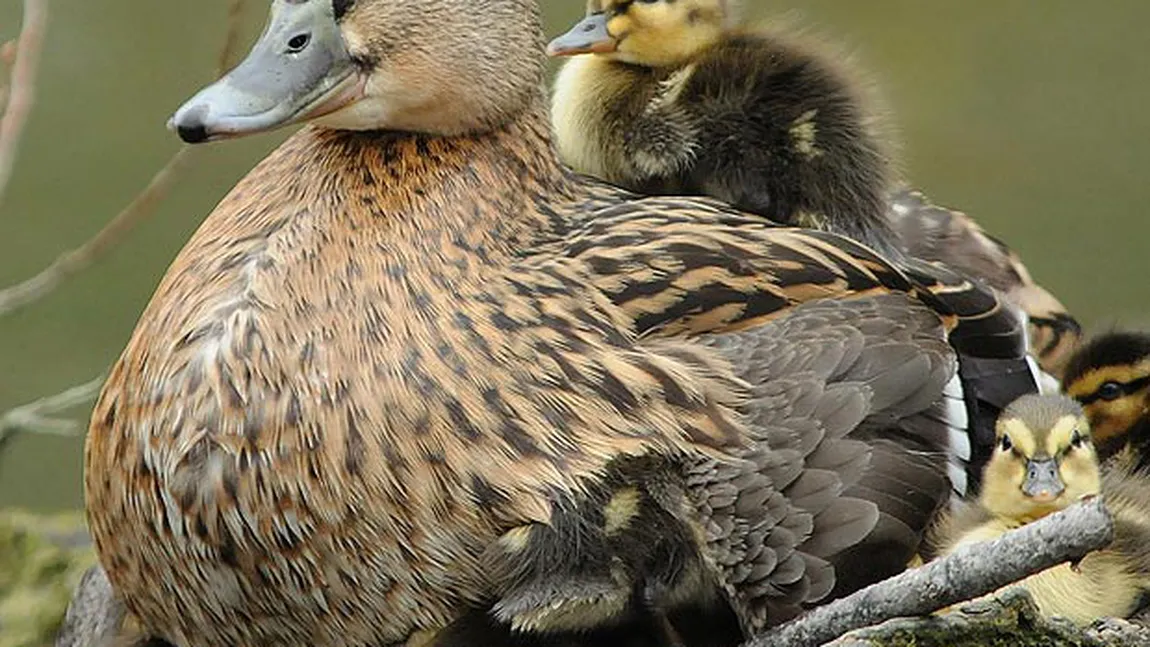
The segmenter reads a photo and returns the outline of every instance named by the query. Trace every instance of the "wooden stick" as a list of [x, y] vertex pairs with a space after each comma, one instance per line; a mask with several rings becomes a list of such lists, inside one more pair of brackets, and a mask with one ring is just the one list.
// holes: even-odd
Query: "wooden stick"
[[7, 104], [3, 117], [0, 121], [0, 199], [1, 203], [10, 179], [21, 140], [34, 102], [37, 72], [47, 23], [47, 0], [25, 0], [22, 28], [16, 44]]
[[1113, 539], [1113, 520], [1100, 498], [1095, 497], [989, 541], [962, 547], [949, 555], [905, 572], [811, 611], [803, 616], [749, 641], [745, 647], [817, 647], [847, 632], [899, 617], [925, 615], [960, 602], [988, 594], [1035, 573], [1065, 562], [1076, 560], [1109, 544]]

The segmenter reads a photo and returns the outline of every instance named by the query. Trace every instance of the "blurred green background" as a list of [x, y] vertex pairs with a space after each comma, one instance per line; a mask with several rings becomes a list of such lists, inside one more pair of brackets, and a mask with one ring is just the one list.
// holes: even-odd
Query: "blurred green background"
[[[1150, 39], [1144, 35], [1150, 7], [1146, 0], [869, 0], [796, 0], [753, 5], [753, 14], [789, 16], [821, 35], [846, 44], [881, 85], [900, 131], [908, 177], [939, 203], [961, 207], [1019, 251], [1038, 280], [1059, 296], [1088, 326], [1150, 325], [1150, 226], [1143, 218], [1150, 196]], [[34, 275], [62, 251], [80, 244], [126, 204], [179, 145], [163, 126], [171, 111], [210, 79], [225, 25], [226, 1], [53, 0], [37, 103], [0, 217], [0, 286]], [[38, 303], [0, 320], [0, 411], [89, 379], [115, 360], [159, 277], [182, 243], [228, 189], [287, 133], [215, 145], [198, 156], [156, 215], [99, 264]], [[0, 455], [0, 507], [15, 505], [46, 509], [80, 506], [82, 439], [21, 435]], [[581, 0], [544, 0], [549, 34], [564, 30], [584, 10]], [[0, 5], [0, 40], [16, 35], [21, 2], [7, 0]], [[245, 15], [244, 49], [258, 35], [268, 4], [252, 1]]]

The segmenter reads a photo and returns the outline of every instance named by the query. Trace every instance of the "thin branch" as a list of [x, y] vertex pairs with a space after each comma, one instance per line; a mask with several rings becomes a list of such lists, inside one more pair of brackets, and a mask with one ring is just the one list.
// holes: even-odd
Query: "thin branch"
[[103, 375], [90, 381], [62, 392], [12, 409], [0, 416], [0, 448], [12, 434], [19, 431], [32, 431], [54, 435], [70, 436], [78, 433], [82, 428], [77, 422], [56, 417], [60, 414], [92, 401], [97, 395], [104, 380]]
[[217, 76], [223, 76], [232, 66], [235, 57], [236, 47], [239, 41], [239, 35], [243, 14], [247, 0], [230, 0], [227, 15], [227, 26], [223, 45], [217, 59]]
[[0, 317], [9, 314], [44, 297], [66, 279], [90, 266], [93, 262], [118, 243], [125, 234], [149, 216], [175, 180], [178, 171], [191, 154], [191, 147], [185, 146], [178, 150], [152, 179], [146, 188], [126, 207], [110, 221], [94, 236], [80, 246], [61, 255], [49, 266], [25, 281], [0, 290]]
[[1099, 496], [1008, 533], [997, 539], [963, 547], [949, 555], [913, 569], [818, 608], [799, 618], [748, 642], [746, 647], [816, 647], [850, 631], [900, 617], [925, 615], [960, 602], [988, 594], [1037, 572], [1084, 556], [1109, 544], [1113, 538], [1113, 520]]
[[[0, 316], [7, 315], [44, 297], [55, 289], [65, 280], [85, 269], [119, 243], [127, 233], [149, 217], [166, 194], [185, 163], [193, 153], [193, 147], [185, 145], [179, 149], [153, 177], [145, 189], [95, 235], [80, 246], [61, 255], [50, 265], [25, 281], [0, 290]], [[217, 64], [217, 75], [222, 76], [230, 64], [240, 32], [240, 24], [246, 0], [231, 0], [228, 12], [227, 31]]]
[[35, 97], [35, 84], [47, 21], [47, 0], [25, 0], [23, 22], [16, 49], [11, 75], [8, 101], [3, 117], [0, 121], [0, 204], [3, 199], [14, 165], [17, 152]]
[[[10, 313], [47, 295], [66, 279], [83, 270], [121, 241], [125, 234], [150, 215], [193, 153], [191, 147], [182, 146], [153, 177], [145, 189], [95, 235], [80, 246], [59, 256], [52, 264], [28, 280], [0, 291], [0, 316]], [[9, 103], [0, 132], [0, 165], [7, 165], [0, 177], [0, 195], [10, 172], [15, 143], [31, 105], [31, 89], [46, 17], [46, 2], [42, 0], [26, 0], [24, 25], [17, 50]], [[101, 377], [58, 394], [18, 407], [0, 415], [0, 448], [15, 431], [31, 431], [52, 434], [74, 434], [81, 428], [77, 423], [56, 417], [69, 409], [91, 401], [98, 393], [103, 381]], [[217, 76], [223, 76], [231, 62], [240, 33], [240, 25], [246, 0], [231, 0], [228, 11], [227, 28], [217, 65]], [[10, 48], [0, 48], [0, 55], [10, 55]]]

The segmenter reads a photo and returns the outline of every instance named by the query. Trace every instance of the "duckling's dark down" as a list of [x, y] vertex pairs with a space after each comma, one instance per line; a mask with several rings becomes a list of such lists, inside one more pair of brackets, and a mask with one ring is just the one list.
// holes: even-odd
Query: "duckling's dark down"
[[1132, 469], [1150, 470], [1150, 333], [1116, 331], [1099, 335], [1080, 348], [1068, 362], [1063, 381], [1063, 391], [1081, 404], [1090, 420], [1101, 457], [1105, 460], [1116, 458]]
[[862, 87], [832, 59], [778, 33], [726, 28], [726, 4], [721, 0], [659, 0], [644, 3], [607, 0], [595, 3], [588, 18], [549, 46], [553, 54], [571, 55], [596, 50], [583, 34], [589, 25], [603, 23], [602, 34], [610, 48], [599, 55], [574, 59], [564, 66], [555, 84], [552, 111], [562, 157], [577, 170], [642, 193], [708, 195], [784, 224], [842, 232], [890, 254], [894, 237], [885, 218], [888, 194], [895, 176], [891, 155]]
[[[780, 227], [710, 199], [638, 196], [572, 175], [553, 156], [545, 102], [537, 7], [529, 0], [357, 0], [340, 13], [326, 3], [278, 0], [266, 31], [237, 72], [204, 90], [177, 112], [172, 125], [216, 139], [312, 120], [249, 173], [210, 214], [169, 268], [110, 375], [92, 416], [85, 452], [86, 504], [98, 556], [128, 611], [153, 635], [182, 647], [302, 643], [322, 647], [433, 643], [470, 618], [512, 641], [575, 635], [635, 622], [685, 640], [692, 632], [678, 610], [732, 624], [740, 638], [839, 593], [900, 569], [917, 548], [928, 518], [975, 468], [962, 391], [955, 389], [956, 350], [1009, 361], [1024, 353], [1021, 323], [990, 290], [923, 262], [904, 271], [864, 245], [832, 233]], [[309, 28], [313, 48], [284, 59], [281, 38]], [[874, 560], [844, 559], [864, 545], [875, 549]]]

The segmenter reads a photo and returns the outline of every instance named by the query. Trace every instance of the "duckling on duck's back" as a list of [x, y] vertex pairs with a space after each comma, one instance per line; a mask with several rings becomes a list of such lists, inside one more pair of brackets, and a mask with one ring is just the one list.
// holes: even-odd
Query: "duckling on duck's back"
[[888, 144], [880, 135], [872, 98], [857, 81], [832, 58], [779, 33], [735, 28], [725, 0], [656, 0], [649, 2], [598, 0], [584, 20], [548, 45], [551, 55], [593, 54], [568, 60], [556, 80], [552, 102], [552, 116], [561, 155], [575, 169], [640, 192], [706, 194], [782, 223], [827, 228], [885, 249], [893, 238], [885, 222], [886, 200], [895, 173]]

